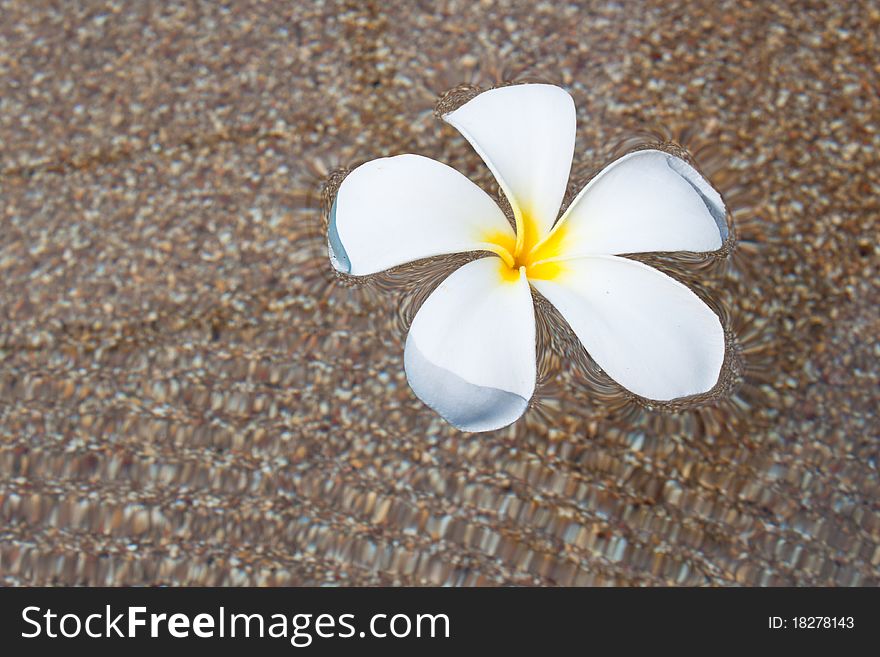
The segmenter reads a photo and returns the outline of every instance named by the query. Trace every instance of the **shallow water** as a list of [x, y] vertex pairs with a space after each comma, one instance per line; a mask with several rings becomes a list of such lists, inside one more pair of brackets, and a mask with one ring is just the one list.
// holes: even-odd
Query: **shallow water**
[[[741, 6], [737, 3], [617, 3], [563, 7], [522, 3], [447, 4], [442, 11], [361, 3], [237, 3], [228, 11], [207, 2], [153, 9], [129, 2], [108, 13], [88, 4], [63, 12], [12, 1], [0, 26], [0, 222], [0, 517], [0, 580], [4, 583], [349, 584], [880, 584], [880, 480], [877, 459], [878, 346], [877, 218], [880, 207], [877, 11], [871, 5], [829, 8]], [[411, 151], [447, 162], [495, 194], [491, 175], [459, 136], [432, 116], [439, 94], [463, 82], [483, 86], [529, 77], [562, 83], [574, 95], [579, 119], [572, 192], [614, 156], [656, 141], [679, 143], [726, 198], [735, 239], [726, 258], [639, 257], [690, 284], [724, 318], [735, 356], [724, 384], [712, 395], [675, 408], [653, 408], [625, 393], [597, 369], [551, 308], [539, 313], [540, 386], [530, 409], [517, 425], [489, 434], [461, 434], [414, 398], [403, 375], [403, 338], [419, 302], [461, 259], [423, 262], [353, 286], [331, 273], [322, 230], [321, 186], [331, 172], [378, 156]]]

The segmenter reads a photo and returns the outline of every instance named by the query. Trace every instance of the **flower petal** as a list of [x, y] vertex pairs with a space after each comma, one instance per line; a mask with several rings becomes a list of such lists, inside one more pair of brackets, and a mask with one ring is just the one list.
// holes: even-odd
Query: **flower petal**
[[489, 167], [510, 202], [517, 217], [518, 230], [525, 223], [525, 231], [535, 230], [536, 236], [524, 236], [527, 241], [546, 234], [556, 219], [567, 185], [574, 148], [576, 124], [574, 103], [570, 95], [559, 87], [545, 84], [523, 84], [493, 89], [483, 92], [456, 110], [443, 116], [444, 120], [459, 130]]
[[[557, 224], [546, 245], [537, 249], [570, 257], [587, 254], [616, 254], [663, 251], [684, 251], [705, 252], [717, 250], [727, 237], [726, 210], [721, 196], [695, 169], [680, 158], [658, 150], [644, 150], [628, 154], [603, 169], [580, 193]], [[556, 245], [547, 249], [554, 240]]]
[[337, 270], [354, 275], [366, 275], [429, 256], [477, 250], [496, 250], [498, 241], [515, 240], [513, 229], [496, 203], [476, 185], [447, 165], [418, 155], [406, 154], [367, 162], [354, 170], [343, 180], [331, 210], [328, 237], [331, 262]]
[[497, 257], [487, 257], [466, 264], [449, 276], [428, 298], [416, 314], [407, 338], [405, 350], [405, 367], [408, 380], [416, 395], [454, 426], [465, 431], [488, 431], [503, 427], [515, 421], [524, 413], [534, 390], [536, 378], [536, 345], [533, 301], [524, 269], [514, 273]]
[[641, 263], [621, 257], [599, 255], [559, 261], [561, 270], [553, 280], [535, 280], [531, 283], [560, 311], [593, 359], [610, 377], [635, 394], [654, 400], [669, 400], [708, 391], [716, 384], [724, 358], [725, 346], [724, 331], [716, 314], [685, 286], [666, 275]]

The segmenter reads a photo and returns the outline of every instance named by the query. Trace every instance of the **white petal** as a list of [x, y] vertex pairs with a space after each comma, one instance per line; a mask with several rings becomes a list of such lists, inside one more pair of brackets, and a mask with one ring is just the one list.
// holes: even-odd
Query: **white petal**
[[724, 358], [725, 344], [724, 332], [716, 314], [685, 286], [666, 275], [641, 263], [616, 256], [589, 256], [559, 262], [562, 271], [552, 280], [533, 280], [533, 284], [563, 315], [590, 355], [609, 376], [636, 395], [655, 400], [668, 400], [708, 391], [716, 384]]
[[566, 256], [589, 254], [617, 254], [662, 251], [682, 251], [705, 252], [718, 250], [727, 236], [726, 209], [720, 195], [696, 170], [680, 158], [658, 150], [645, 150], [631, 153], [615, 161], [599, 173], [581, 192], [566, 212], [553, 232], [564, 233], [559, 236], [559, 251]]
[[449, 276], [425, 301], [413, 321], [405, 346], [405, 367], [408, 380], [416, 395], [454, 426], [465, 431], [489, 431], [509, 425], [523, 414], [533, 393], [536, 379], [536, 351], [534, 309], [530, 290], [523, 268], [512, 279], [502, 276], [503, 262], [494, 256], [469, 262]]
[[342, 182], [331, 210], [328, 238], [331, 261], [337, 270], [356, 275], [364, 275], [430, 256], [491, 248], [486, 242], [500, 233], [513, 240], [513, 229], [496, 203], [477, 186], [451, 167], [422, 156], [408, 154], [370, 161], [353, 170]]
[[469, 141], [493, 173], [516, 213], [521, 212], [534, 222], [541, 236], [545, 235], [556, 219], [567, 185], [574, 148], [576, 124], [574, 103], [570, 95], [559, 87], [543, 84], [523, 84], [487, 90], [443, 118]]

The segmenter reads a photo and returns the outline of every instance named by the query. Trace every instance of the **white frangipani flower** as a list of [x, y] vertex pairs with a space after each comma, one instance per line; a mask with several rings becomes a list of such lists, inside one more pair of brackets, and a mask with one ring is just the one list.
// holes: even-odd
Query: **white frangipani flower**
[[415, 394], [458, 429], [484, 432], [511, 424], [523, 414], [536, 387], [536, 329], [530, 284], [559, 310], [593, 359], [619, 384], [644, 399], [667, 400], [706, 392], [716, 385], [724, 357], [725, 337], [719, 318], [689, 289], [667, 275], [620, 254], [665, 251], [711, 252], [720, 248], [727, 236], [726, 211], [721, 197], [697, 171], [683, 160], [660, 150], [641, 150], [622, 157], [597, 174], [556, 222], [566, 188], [574, 149], [576, 123], [574, 102], [566, 91], [552, 85], [527, 84], [487, 90], [442, 118], [464, 135], [494, 174], [515, 215], [515, 232], [496, 202], [462, 174], [437, 161], [411, 154], [373, 160], [358, 167], [342, 181], [330, 214], [328, 237], [331, 261], [337, 270], [360, 277], [426, 257], [468, 251], [486, 251], [495, 255], [468, 262], [442, 282], [417, 312], [405, 342], [405, 370]]

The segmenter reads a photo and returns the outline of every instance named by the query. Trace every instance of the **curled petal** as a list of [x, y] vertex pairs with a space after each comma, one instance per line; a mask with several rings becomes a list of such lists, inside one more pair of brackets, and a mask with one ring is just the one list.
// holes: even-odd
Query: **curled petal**
[[487, 90], [452, 112], [443, 116], [444, 120], [456, 128], [468, 140], [490, 169], [510, 202], [517, 219], [518, 239], [532, 245], [548, 232], [556, 219], [567, 185], [574, 148], [576, 124], [574, 103], [570, 95], [559, 87], [545, 84], [523, 84]]
[[343, 180], [331, 209], [328, 236], [330, 259], [337, 270], [354, 275], [366, 275], [430, 256], [476, 250], [498, 250], [498, 243], [513, 242], [515, 233], [497, 204], [477, 186], [451, 167], [422, 156], [408, 154], [370, 161], [358, 167]]
[[513, 422], [523, 414], [534, 391], [536, 376], [536, 349], [533, 301], [524, 270], [512, 271], [497, 257], [488, 257], [468, 263], [449, 276], [426, 300], [414, 318], [405, 346], [405, 367], [408, 380], [416, 395], [454, 426], [465, 431], [488, 431], [503, 427]]
[[553, 280], [536, 280], [531, 282], [562, 314], [591, 356], [610, 377], [635, 394], [653, 400], [667, 400], [707, 392], [717, 383], [725, 353], [724, 331], [717, 315], [683, 284], [644, 264], [616, 256], [589, 256], [557, 262], [558, 270]]
[[645, 150], [631, 153], [615, 161], [599, 173], [580, 193], [560, 220], [545, 244], [538, 247], [547, 256], [575, 256], [589, 254], [615, 254], [668, 251], [710, 252], [719, 249], [727, 237], [726, 210], [721, 196], [696, 170], [682, 159], [658, 150]]

